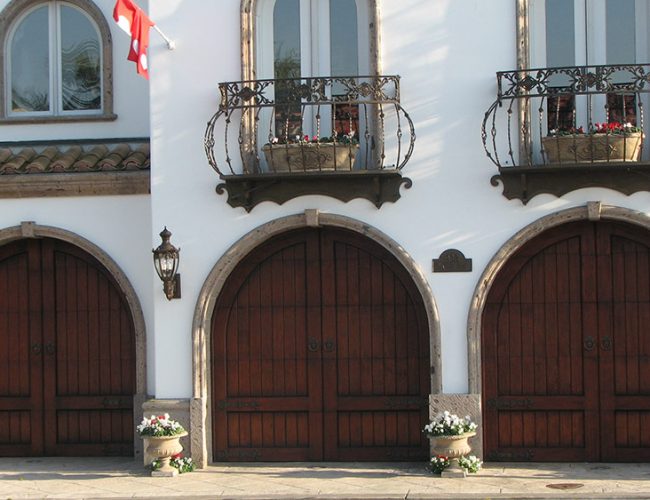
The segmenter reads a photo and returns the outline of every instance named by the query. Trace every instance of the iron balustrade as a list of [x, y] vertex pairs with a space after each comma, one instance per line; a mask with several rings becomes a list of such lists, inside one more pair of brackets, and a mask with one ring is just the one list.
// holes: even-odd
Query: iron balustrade
[[363, 171], [401, 170], [411, 158], [416, 137], [412, 120], [400, 104], [400, 80], [398, 76], [366, 76], [334, 77], [329, 76], [293, 79], [275, 79], [220, 83], [221, 100], [218, 110], [208, 123], [204, 139], [205, 151], [210, 165], [224, 179], [233, 176], [252, 176], [282, 174], [342, 173], [347, 174]]
[[[501, 172], [513, 167], [530, 167], [566, 165], [609, 165], [633, 162], [631, 148], [638, 149], [638, 159], [643, 159], [644, 104], [650, 91], [650, 64], [635, 64], [631, 65], [603, 65], [528, 69], [497, 73], [497, 98], [485, 114], [481, 128], [483, 146], [487, 155]], [[594, 133], [597, 128], [604, 130], [603, 124], [611, 124], [616, 122], [628, 131], [638, 129], [637, 143], [622, 139], [631, 135], [619, 128], [618, 133]], [[598, 149], [605, 153], [597, 154]]]

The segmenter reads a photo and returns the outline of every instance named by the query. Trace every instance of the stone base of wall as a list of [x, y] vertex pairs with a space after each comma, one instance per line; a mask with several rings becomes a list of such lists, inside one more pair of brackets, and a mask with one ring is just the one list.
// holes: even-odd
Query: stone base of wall
[[[172, 419], [179, 421], [184, 428], [188, 431], [189, 435], [181, 439], [181, 443], [184, 449], [183, 456], [190, 456], [190, 439], [192, 432], [190, 418], [190, 401], [185, 399], [176, 400], [168, 399], [151, 399], [146, 401], [142, 405], [142, 415], [148, 417], [152, 415], [161, 415], [167, 412]], [[145, 466], [149, 465], [154, 460], [146, 452], [147, 439], [143, 439], [144, 443], [143, 462]]]
[[432, 419], [439, 414], [448, 411], [453, 414], [463, 417], [469, 415], [473, 421], [479, 425], [476, 436], [468, 441], [472, 447], [472, 454], [483, 460], [483, 432], [481, 402], [481, 394], [432, 394], [430, 397], [430, 407], [429, 412]]

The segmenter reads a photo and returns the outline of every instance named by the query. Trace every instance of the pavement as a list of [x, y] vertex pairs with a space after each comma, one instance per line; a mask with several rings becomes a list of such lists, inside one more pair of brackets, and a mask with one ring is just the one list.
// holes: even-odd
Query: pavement
[[0, 499], [52, 498], [85, 499], [105, 498], [172, 499], [186, 498], [209, 499], [309, 499], [313, 498], [381, 500], [408, 499], [481, 499], [485, 498], [524, 499], [625, 499], [650, 498], [650, 464], [488, 464], [477, 474], [463, 478], [442, 478], [429, 474], [421, 463], [315, 463], [216, 465], [172, 478], [151, 477], [141, 464], [129, 459], [117, 458], [0, 458]]

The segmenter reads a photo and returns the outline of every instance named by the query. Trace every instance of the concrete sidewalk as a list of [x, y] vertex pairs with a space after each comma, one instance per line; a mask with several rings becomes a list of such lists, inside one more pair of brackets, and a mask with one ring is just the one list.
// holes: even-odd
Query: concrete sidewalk
[[650, 498], [650, 464], [488, 464], [479, 474], [463, 479], [442, 479], [427, 473], [421, 463], [400, 464], [396, 463], [317, 463], [219, 465], [173, 478], [152, 478], [140, 464], [125, 458], [0, 458], [0, 499], [39, 498], [158, 498], [278, 499], [337, 498], [381, 499], [462, 498]]

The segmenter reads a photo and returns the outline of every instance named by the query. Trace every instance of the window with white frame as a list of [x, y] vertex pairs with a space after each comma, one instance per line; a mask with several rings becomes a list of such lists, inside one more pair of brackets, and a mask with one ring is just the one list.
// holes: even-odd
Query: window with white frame
[[[649, 53], [648, 25], [650, 10], [648, 0], [529, 0], [529, 22], [530, 50], [528, 67], [537, 68], [607, 65], [625, 65], [647, 63]], [[590, 111], [576, 101], [575, 94], [548, 98], [548, 129], [568, 128], [576, 120], [583, 123], [606, 119], [598, 116], [588, 116]], [[627, 122], [637, 126], [637, 104], [635, 95], [602, 95], [601, 102], [596, 102], [595, 109], [607, 109], [608, 121]], [[551, 86], [564, 86], [569, 83], [567, 75], [552, 75], [550, 79]]]
[[54, 1], [14, 0], [5, 9], [3, 18], [6, 26], [3, 55], [3, 105], [0, 111], [1, 117], [12, 120], [85, 119], [113, 119], [112, 110], [110, 68], [110, 32], [102, 15], [94, 4], [86, 0]]
[[258, 9], [258, 48], [257, 58], [258, 78], [293, 78], [315, 76], [350, 76], [365, 75], [369, 73], [368, 11], [366, 2], [362, 0], [267, 0], [260, 3]]
[[[375, 26], [370, 20], [374, 18], [373, 8], [367, 0], [260, 0], [257, 6], [255, 19], [257, 38], [255, 42], [257, 49], [254, 56], [257, 78], [277, 80], [316, 77], [358, 77], [376, 73], [378, 62], [371, 58], [373, 40], [370, 26]], [[293, 110], [291, 106], [275, 108], [276, 136], [292, 135], [300, 130], [309, 132], [301, 122], [300, 109], [298, 104]], [[342, 104], [334, 107], [335, 118], [334, 123], [335, 131], [328, 130], [324, 133], [348, 133], [359, 128], [359, 106]], [[283, 92], [283, 85], [279, 81], [275, 87], [276, 94]], [[337, 91], [344, 92], [337, 83], [332, 88], [334, 98]], [[329, 124], [330, 120], [326, 117], [321, 122]]]

